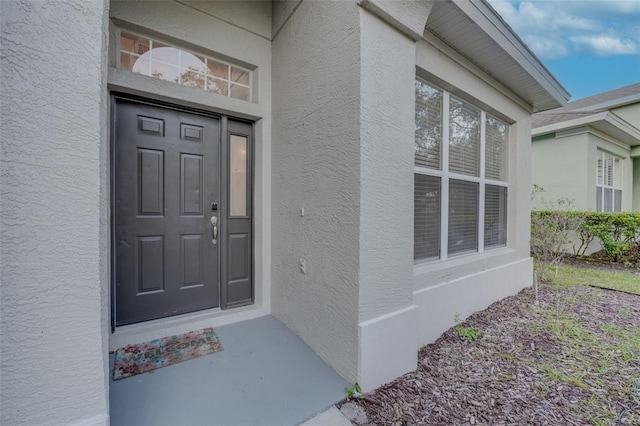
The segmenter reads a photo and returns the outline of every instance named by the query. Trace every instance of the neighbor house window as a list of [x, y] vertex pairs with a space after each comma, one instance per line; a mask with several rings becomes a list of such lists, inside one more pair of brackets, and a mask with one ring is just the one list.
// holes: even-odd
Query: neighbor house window
[[214, 93], [247, 101], [251, 101], [251, 84], [252, 74], [250, 70], [221, 61], [210, 57], [185, 50], [151, 38], [126, 31], [119, 30], [119, 68], [137, 73]]
[[596, 210], [599, 212], [604, 212], [621, 211], [622, 203], [622, 159], [606, 152], [597, 150], [597, 170], [596, 193]]
[[414, 260], [445, 259], [451, 256], [471, 252], [482, 252], [486, 249], [507, 245], [507, 163], [508, 125], [472, 104], [424, 82], [416, 79], [414, 197]]

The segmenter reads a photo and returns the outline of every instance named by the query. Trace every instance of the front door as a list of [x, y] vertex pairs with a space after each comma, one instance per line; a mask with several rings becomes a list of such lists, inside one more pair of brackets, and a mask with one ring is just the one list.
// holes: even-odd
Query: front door
[[220, 306], [221, 248], [219, 232], [222, 206], [227, 198], [221, 188], [220, 144], [221, 140], [220, 118], [116, 98], [114, 106], [113, 199], [114, 228], [113, 237], [114, 252], [115, 324], [122, 325]]

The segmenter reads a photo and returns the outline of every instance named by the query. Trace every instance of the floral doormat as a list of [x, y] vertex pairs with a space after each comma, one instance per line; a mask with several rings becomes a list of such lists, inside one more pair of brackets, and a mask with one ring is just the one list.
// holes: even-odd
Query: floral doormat
[[117, 380], [140, 374], [223, 350], [218, 337], [212, 328], [205, 329], [189, 332], [184, 334], [166, 337], [135, 345], [129, 345], [116, 351], [113, 375], [113, 380]]

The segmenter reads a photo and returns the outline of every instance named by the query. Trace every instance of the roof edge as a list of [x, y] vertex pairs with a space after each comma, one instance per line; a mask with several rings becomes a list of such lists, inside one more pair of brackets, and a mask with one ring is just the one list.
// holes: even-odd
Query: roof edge
[[[559, 107], [564, 106], [570, 98], [570, 94], [516, 33], [486, 0], [453, 0], [459, 8], [469, 14], [474, 10], [485, 20], [483, 28], [487, 34], [513, 58], [549, 95]], [[544, 108], [548, 110], [553, 108]]]
[[536, 128], [532, 128], [531, 133], [532, 137], [585, 126], [590, 126], [594, 127], [598, 124], [609, 124], [625, 134], [630, 138], [640, 144], [640, 130], [615, 114], [608, 111], [603, 111], [592, 115], [556, 123]]

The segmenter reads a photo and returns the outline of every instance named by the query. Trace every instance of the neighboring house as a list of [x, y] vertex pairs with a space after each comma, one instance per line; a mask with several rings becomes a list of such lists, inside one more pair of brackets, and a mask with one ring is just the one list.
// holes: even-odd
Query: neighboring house
[[573, 209], [603, 212], [618, 211], [640, 211], [640, 83], [568, 103], [560, 108], [534, 114], [532, 122], [532, 161], [533, 183], [543, 188], [544, 192], [534, 198], [534, 208], [543, 208], [563, 197], [574, 201]]
[[369, 390], [416, 368], [417, 350], [463, 317], [531, 284], [532, 262], [529, 256], [531, 113], [563, 106], [569, 95], [485, 0], [419, 1], [154, 1], [1, 1], [2, 226], [1, 267], [2, 423], [69, 423], [98, 424], [108, 422], [108, 351], [129, 343], [272, 314], [289, 327], [339, 374]]

